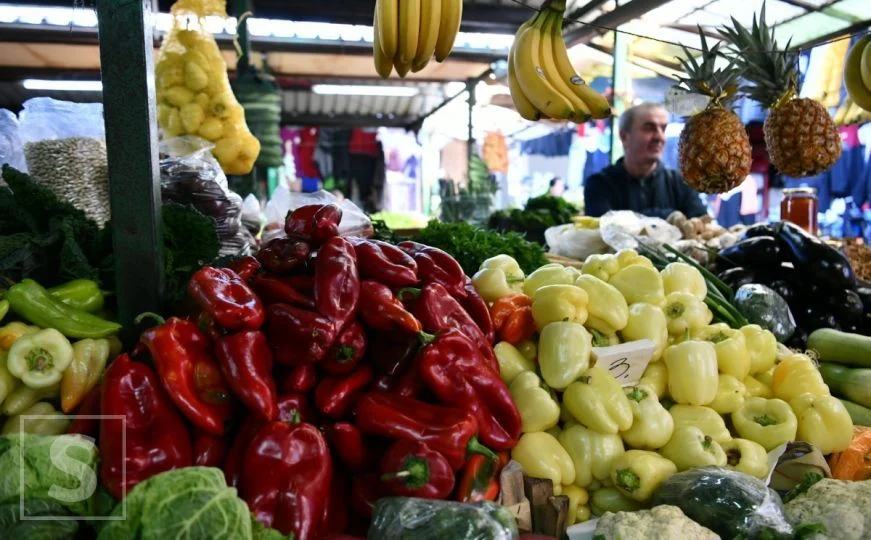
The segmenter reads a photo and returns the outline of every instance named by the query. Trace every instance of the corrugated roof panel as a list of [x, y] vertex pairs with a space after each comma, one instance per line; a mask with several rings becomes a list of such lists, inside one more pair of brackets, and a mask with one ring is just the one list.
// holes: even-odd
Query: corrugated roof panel
[[[826, 14], [821, 12], [815, 12], [800, 17], [776, 26], [775, 31], [776, 40], [784, 47], [789, 40], [795, 41], [795, 36], [801, 36], [801, 42], [805, 42], [836, 32], [849, 26], [850, 22]], [[868, 0], [862, 0], [864, 3]]]
[[768, 24], [776, 24], [808, 13], [804, 8], [776, 0], [742, 0], [740, 9], [736, 9], [735, 0], [719, 0], [703, 8], [705, 12], [717, 15], [724, 19], [724, 24], [730, 21], [730, 17], [733, 17], [743, 25], [750, 27], [754, 15], [761, 12], [764, 3], [766, 10], [765, 14]]

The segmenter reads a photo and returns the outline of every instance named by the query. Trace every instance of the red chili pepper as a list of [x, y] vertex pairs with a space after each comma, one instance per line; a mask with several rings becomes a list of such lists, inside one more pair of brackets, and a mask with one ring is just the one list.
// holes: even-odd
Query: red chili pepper
[[361, 397], [357, 405], [356, 423], [361, 432], [390, 438], [418, 441], [426, 444], [443, 455], [455, 470], [461, 468], [468, 453], [481, 453], [496, 460], [496, 455], [478, 442], [476, 436], [478, 428], [477, 423], [471, 412], [463, 409], [433, 405], [414, 399], [387, 393], [368, 393]]
[[198, 303], [203, 310], [222, 327], [230, 330], [253, 329], [259, 329], [265, 321], [265, 315], [262, 303], [254, 292], [234, 271], [226, 268], [215, 268], [206, 266], [200, 269], [192, 276], [188, 286], [188, 292]]
[[412, 336], [403, 334], [367, 331], [368, 342], [365, 361], [374, 367], [376, 372], [391, 376], [405, 372], [412, 364], [420, 346], [420, 341], [417, 335]]
[[278, 529], [283, 535], [292, 533], [297, 540], [317, 539], [324, 529], [332, 479], [332, 463], [327, 443], [316, 427], [306, 423], [290, 424], [275, 421], [266, 425], [257, 434], [248, 449], [243, 469], [244, 473], [241, 489], [242, 496], [257, 520], [266, 526]]
[[298, 417], [299, 421], [311, 424], [317, 424], [318, 420], [318, 414], [310, 400], [306, 395], [299, 393], [289, 393], [281, 395], [278, 399], [278, 407], [279, 411], [277, 420], [288, 423], [293, 423]]
[[329, 319], [334, 321], [338, 328], [343, 327], [347, 321], [353, 319], [356, 313], [360, 296], [361, 288], [354, 249], [349, 241], [341, 237], [336, 236], [331, 238], [319, 249], [315, 264], [315, 278], [314, 301], [317, 312]]
[[285, 232], [289, 238], [298, 238], [306, 241], [310, 241], [312, 237], [313, 221], [314, 215], [322, 208], [323, 204], [311, 204], [298, 207], [287, 214], [284, 227]]
[[413, 258], [403, 251], [395, 246], [386, 242], [372, 239], [354, 238], [352, 242], [356, 252], [361, 278], [374, 280], [389, 286], [401, 287], [414, 285], [418, 282], [417, 271], [417, 264]]
[[335, 341], [337, 332], [335, 321], [314, 312], [286, 304], [272, 304], [267, 307], [267, 323], [266, 332], [273, 350], [275, 361], [280, 364], [289, 365], [318, 362], [325, 356]]
[[467, 294], [465, 298], [456, 298], [464, 309], [477, 325], [488, 341], [491, 346], [496, 343], [494, 326], [487, 303], [476, 290], [470, 278], [466, 278], [465, 290]]
[[[190, 466], [192, 462], [191, 443], [187, 428], [161, 386], [157, 376], [146, 364], [132, 361], [127, 354], [122, 354], [110, 364], [104, 376], [101, 400], [101, 414], [106, 415], [100, 422], [100, 483], [117, 499], [123, 499], [134, 486], [156, 474], [172, 469]], [[124, 422], [108, 416], [124, 416]]]
[[256, 435], [265, 423], [250, 415], [241, 426], [236, 434], [224, 460], [223, 469], [228, 486], [238, 488], [240, 484], [243, 472], [243, 468], [248, 448]]
[[395, 296], [390, 288], [378, 282], [366, 280], [361, 283], [360, 300], [360, 317], [367, 326], [376, 330], [389, 331], [394, 331], [398, 330], [414, 334], [418, 333], [422, 328], [421, 323], [412, 314], [407, 311], [400, 300]]
[[295, 274], [297, 275], [285, 276], [284, 275], [283, 280], [307, 297], [313, 298], [315, 282], [314, 276], [309, 275]]
[[444, 403], [469, 410], [476, 417], [481, 442], [491, 448], [498, 450], [507, 450], [514, 447], [521, 434], [521, 417], [508, 389], [498, 373], [488, 367], [480, 356], [476, 347], [466, 336], [457, 330], [450, 330], [435, 337], [433, 342], [424, 348], [418, 359], [418, 368], [425, 385]]
[[340, 418], [346, 416], [351, 410], [356, 400], [366, 389], [374, 376], [371, 366], [363, 365], [347, 376], [330, 376], [322, 379], [315, 390], [315, 403], [318, 410], [323, 414], [332, 418]]
[[254, 256], [245, 256], [233, 261], [230, 265], [230, 269], [237, 273], [244, 282], [248, 282], [255, 274], [259, 273], [262, 268], [261, 264]]
[[353, 320], [348, 322], [339, 334], [335, 344], [319, 365], [325, 372], [334, 375], [343, 375], [352, 372], [358, 365], [366, 350], [366, 335], [362, 326], [357, 321]]
[[265, 420], [273, 420], [277, 414], [275, 381], [272, 376], [272, 354], [264, 333], [258, 330], [248, 330], [225, 336], [218, 339], [216, 343], [216, 354], [222, 370], [231, 388], [243, 404], [251, 411], [259, 415]]
[[99, 430], [99, 422], [101, 394], [101, 384], [98, 383], [86, 396], [76, 411], [72, 421], [64, 432], [67, 434], [79, 434], [97, 439], [98, 432]]
[[[141, 335], [141, 341], [148, 348], [164, 387], [173, 401], [180, 410], [193, 424], [207, 432], [219, 435], [224, 433], [225, 424], [231, 417], [233, 408], [230, 388], [217, 362], [211, 355], [212, 344], [209, 338], [195, 323], [177, 318], [171, 318], [164, 323], [144, 331]], [[154, 317], [162, 323], [162, 318], [153, 314], [143, 314]]]
[[375, 504], [382, 494], [379, 488], [378, 474], [373, 473], [366, 473], [368, 474], [355, 475], [352, 481], [351, 496], [351, 507], [356, 513], [365, 518], [370, 518], [374, 510]]
[[423, 443], [417, 441], [397, 440], [388, 450], [381, 462], [381, 480], [384, 484], [386, 492], [393, 496], [417, 497], [433, 499], [446, 499], [453, 490], [455, 481], [454, 473], [446, 458]]
[[251, 281], [251, 286], [265, 304], [282, 303], [310, 309], [314, 308], [313, 299], [300, 292], [283, 278], [269, 276], [261, 274], [254, 277]]
[[497, 478], [502, 467], [501, 458], [504, 453], [500, 452], [500, 461], [496, 462], [481, 455], [470, 456], [459, 477], [455, 499], [460, 502], [475, 502], [487, 500], [494, 501], [499, 494], [499, 484]]
[[348, 526], [349, 518], [349, 496], [351, 484], [346, 471], [341, 466], [337, 466], [334, 462], [332, 479], [325, 523], [326, 527], [325, 534], [320, 535], [319, 540], [326, 538], [335, 538], [345, 532]]
[[287, 393], [307, 393], [313, 389], [318, 380], [318, 376], [314, 364], [299, 364], [291, 367], [281, 379], [281, 391]]
[[355, 425], [349, 422], [339, 422], [325, 427], [324, 432], [335, 456], [352, 472], [359, 472], [367, 468], [374, 459], [360, 431]]
[[306, 241], [288, 238], [275, 238], [262, 247], [257, 254], [257, 259], [269, 273], [277, 275], [285, 275], [300, 270], [307, 265], [312, 246]]
[[465, 285], [466, 276], [461, 266], [452, 256], [440, 249], [411, 241], [400, 242], [397, 246], [414, 258], [418, 266], [418, 278], [424, 282], [436, 282], [443, 286], [455, 296], [461, 298], [466, 296]]
[[419, 399], [424, 390], [424, 385], [416, 365], [412, 364], [402, 374], [395, 376], [390, 376], [384, 375], [378, 378], [373, 385], [373, 390], [382, 391], [409, 398]]
[[193, 446], [194, 465], [198, 466], [213, 467], [220, 467], [223, 463], [226, 451], [226, 438], [213, 435], [199, 430], [195, 430]]
[[343, 214], [341, 207], [336, 204], [330, 203], [321, 206], [314, 215], [312, 219], [312, 239], [315, 245], [320, 245], [339, 234], [338, 230]]

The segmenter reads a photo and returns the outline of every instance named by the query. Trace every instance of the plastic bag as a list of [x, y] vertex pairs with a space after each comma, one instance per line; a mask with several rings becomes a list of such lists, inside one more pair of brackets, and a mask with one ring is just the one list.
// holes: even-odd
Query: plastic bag
[[76, 103], [41, 97], [28, 100], [19, 116], [19, 131], [29, 174], [39, 182], [53, 191], [58, 197], [84, 211], [86, 215], [102, 226], [110, 218], [108, 171], [105, 142], [105, 131], [102, 103]]
[[577, 259], [583, 261], [590, 255], [610, 252], [611, 248], [603, 239], [599, 229], [579, 229], [573, 224], [565, 224], [548, 228], [545, 232], [545, 240], [551, 254]]
[[[22, 144], [19, 133], [19, 124], [15, 114], [5, 109], [0, 109], [0, 166], [7, 164], [16, 169], [23, 172], [27, 171], [24, 157]], [[1, 177], [0, 179], [0, 185], [5, 185]]]
[[280, 185], [276, 189], [265, 207], [264, 212], [267, 224], [263, 236], [263, 243], [283, 235], [284, 222], [288, 212], [305, 205], [336, 203], [342, 208], [342, 217], [339, 227], [339, 234], [343, 236], [353, 236], [370, 237], [374, 232], [370, 219], [358, 206], [348, 199], [344, 199], [340, 202], [332, 193], [322, 190], [311, 193], [291, 192], [286, 186]]
[[228, 188], [227, 179], [217, 161], [210, 152], [212, 144], [205, 140], [194, 137], [181, 137], [162, 141], [159, 148], [161, 156], [160, 166], [162, 198], [163, 202], [174, 202], [182, 204], [191, 204], [202, 213], [215, 219], [217, 234], [221, 244], [220, 255], [248, 255], [255, 239], [242, 225], [242, 212], [243, 200], [239, 195]]
[[685, 471], [672, 476], [664, 482], [651, 500], [651, 506], [665, 504], [679, 507], [688, 517], [725, 538], [741, 537], [750, 540], [761, 537], [776, 538], [791, 538], [794, 530], [786, 517], [781, 499], [777, 493], [769, 488], [760, 480], [739, 472], [717, 467], [705, 467]]
[[514, 516], [504, 507], [486, 501], [472, 504], [447, 501], [399, 497], [388, 497], [377, 500], [371, 525], [368, 531], [368, 539], [419, 540], [439, 540], [447, 538], [454, 540], [506, 540], [518, 538], [519, 534]]
[[225, 14], [221, 4], [213, 0], [181, 0], [172, 6], [173, 25], [161, 47], [155, 69], [158, 106], [158, 121], [166, 136], [197, 135], [213, 142], [212, 151], [226, 174], [243, 175], [250, 172], [260, 151], [260, 143], [251, 133], [245, 121], [245, 113], [232, 92], [227, 74], [227, 66], [213, 36], [205, 27], [204, 16]]
[[638, 248], [639, 242], [656, 245], [665, 244], [671, 244], [683, 238], [680, 230], [663, 219], [645, 216], [631, 211], [609, 211], [600, 218], [600, 229], [603, 240], [615, 250]]

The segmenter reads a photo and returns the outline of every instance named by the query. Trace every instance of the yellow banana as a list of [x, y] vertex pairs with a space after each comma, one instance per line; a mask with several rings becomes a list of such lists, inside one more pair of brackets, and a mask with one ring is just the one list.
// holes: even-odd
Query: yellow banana
[[[542, 115], [529, 100], [525, 95], [522, 90], [516, 76], [516, 69], [514, 65], [514, 59], [515, 45], [517, 41], [516, 38], [509, 50], [508, 57], [508, 78], [510, 94], [512, 98], [515, 108], [522, 118], [532, 121], [538, 121]], [[531, 26], [531, 20], [524, 23], [517, 32], [518, 35]]]
[[398, 15], [399, 9], [398, 4], [399, 0], [377, 0], [376, 7], [376, 12], [380, 25], [375, 34], [377, 38], [380, 38], [380, 45], [384, 55], [388, 58], [392, 58], [396, 55], [398, 39]]
[[443, 62], [448, 56], [452, 49], [461, 24], [463, 7], [463, 0], [442, 0], [440, 24], [439, 23], [438, 37], [434, 52], [436, 61]]
[[386, 55], [383, 50], [382, 41], [379, 37], [379, 31], [381, 27], [380, 16], [379, 11], [376, 10], [374, 18], [373, 28], [374, 32], [373, 55], [376, 72], [384, 79], [388, 79], [393, 68], [392, 58]]
[[415, 56], [412, 63], [412, 71], [417, 72], [421, 70], [428, 64], [434, 53], [439, 33], [442, 5], [442, 0], [421, 0], [421, 28]]
[[587, 85], [575, 71], [570, 61], [567, 50], [560, 31], [562, 23], [561, 13], [557, 29], [558, 36], [553, 41], [553, 56], [556, 63], [558, 73], [562, 80], [567, 81], [569, 87], [587, 106], [592, 118], [599, 119], [611, 117], [611, 110], [608, 101], [600, 94]]
[[871, 93], [871, 41], [864, 46], [860, 64], [860, 71], [862, 80], [865, 87]]
[[543, 26], [542, 45], [540, 49], [541, 59], [541, 67], [547, 79], [555, 89], [572, 103], [573, 109], [572, 120], [579, 123], [586, 122], [590, 117], [590, 111], [585, 102], [570, 89], [568, 81], [563, 79], [560, 75], [555, 64], [554, 49], [564, 43], [562, 39], [561, 29], [562, 15], [549, 11]]
[[394, 59], [397, 72], [403, 77], [407, 74], [410, 69], [416, 53], [420, 31], [421, 0], [400, 0], [399, 5], [398, 51]]
[[848, 54], [845, 65], [844, 76], [844, 80], [847, 91], [856, 105], [866, 110], [871, 111], [871, 89], [865, 87], [862, 79], [861, 66], [864, 50], [871, 41], [871, 33], [862, 38], [853, 46]]
[[540, 65], [540, 48], [543, 40], [542, 25], [545, 19], [542, 13], [535, 14], [535, 20], [531, 26], [518, 33], [515, 39], [514, 64], [518, 81], [523, 93], [544, 116], [555, 119], [569, 119], [573, 112], [572, 103], [555, 89], [547, 79]]

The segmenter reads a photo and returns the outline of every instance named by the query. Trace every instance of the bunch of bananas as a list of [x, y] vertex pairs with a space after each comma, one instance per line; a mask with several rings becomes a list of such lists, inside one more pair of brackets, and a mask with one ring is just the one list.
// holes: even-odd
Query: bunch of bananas
[[847, 91], [853, 102], [866, 111], [871, 111], [871, 34], [867, 34], [852, 47], [847, 56], [844, 74], [844, 80]]
[[564, 2], [554, 2], [548, 7], [537, 13], [519, 28], [509, 53], [508, 68], [510, 92], [516, 109], [523, 118], [533, 121], [545, 118], [575, 121], [581, 123], [593, 118], [597, 119], [610, 117], [611, 113], [609, 104], [605, 98], [588, 86], [576, 73], [571, 65], [562, 33]]
[[437, 62], [443, 62], [451, 52], [461, 21], [463, 4], [462, 0], [377, 0], [374, 18], [374, 39], [373, 52], [376, 71], [383, 78], [388, 78], [394, 67], [399, 77], [404, 77], [410, 72], [418, 72], [425, 67], [434, 55]]

